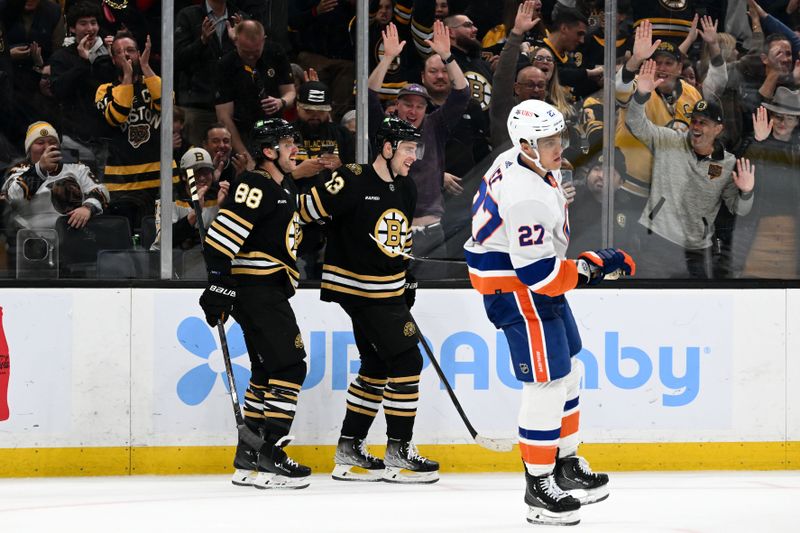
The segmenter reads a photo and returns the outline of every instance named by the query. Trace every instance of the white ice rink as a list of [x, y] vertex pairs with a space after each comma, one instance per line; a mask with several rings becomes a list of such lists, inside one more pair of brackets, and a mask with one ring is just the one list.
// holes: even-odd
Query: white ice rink
[[[553, 531], [552, 527], [526, 524], [522, 474], [444, 474], [438, 483], [426, 486], [401, 486], [382, 483], [368, 484], [335, 482], [325, 475], [313, 475], [311, 487], [298, 491], [265, 491], [231, 486], [228, 476], [211, 476], [0, 479], [0, 533], [128, 532], [145, 533], [155, 532], [384, 533], [447, 533]], [[800, 472], [700, 472], [696, 473], [613, 473], [610, 499], [581, 509], [581, 525], [556, 531], [607, 532], [800, 532]]]

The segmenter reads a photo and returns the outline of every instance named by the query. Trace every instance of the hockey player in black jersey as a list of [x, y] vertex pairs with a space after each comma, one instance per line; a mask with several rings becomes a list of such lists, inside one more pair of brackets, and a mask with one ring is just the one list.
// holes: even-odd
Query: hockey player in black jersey
[[[413, 290], [407, 289], [407, 260], [403, 255], [411, 250], [411, 222], [416, 204], [416, 186], [406, 174], [422, 149], [420, 131], [398, 118], [388, 117], [379, 127], [376, 138], [380, 153], [372, 165], [346, 165], [336, 170], [325, 184], [317, 186], [301, 198], [300, 215], [304, 222], [326, 220], [328, 241], [321, 285], [321, 300], [338, 303], [350, 317], [361, 362], [360, 372], [348, 389], [346, 413], [336, 452], [333, 478], [338, 480], [385, 481], [403, 483], [431, 483], [438, 480], [438, 463], [420, 456], [411, 441], [417, 406], [422, 359], [418, 348], [416, 327], [409, 311], [413, 301]], [[388, 443], [384, 461], [370, 455], [365, 446], [366, 435], [382, 403], [386, 419]]]
[[245, 395], [244, 415], [247, 426], [263, 435], [266, 445], [259, 451], [240, 441], [235, 452], [233, 484], [266, 488], [306, 488], [311, 470], [289, 458], [283, 449], [292, 439], [289, 433], [294, 416], [298, 395], [306, 375], [306, 355], [302, 338], [288, 300], [294, 293], [299, 277], [296, 265], [296, 249], [301, 237], [296, 201], [297, 193], [293, 180], [287, 175], [295, 168], [296, 147], [293, 128], [283, 119], [269, 119], [256, 122], [251, 139], [256, 168], [241, 175], [208, 230], [203, 246], [210, 284], [199, 300], [208, 322], [212, 326], [232, 315], [242, 327], [251, 365], [252, 377]]

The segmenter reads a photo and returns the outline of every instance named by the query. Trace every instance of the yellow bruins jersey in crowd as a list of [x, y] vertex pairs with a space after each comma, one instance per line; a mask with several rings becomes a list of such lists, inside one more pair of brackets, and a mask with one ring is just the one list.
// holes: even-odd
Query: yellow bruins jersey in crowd
[[[619, 112], [615, 137], [615, 143], [625, 156], [627, 177], [623, 187], [626, 191], [641, 197], [649, 197], [653, 157], [648, 148], [633, 136], [625, 124], [626, 107], [636, 89], [636, 79], [627, 84], [622, 84], [622, 68], [617, 75], [617, 87], [616, 96], [618, 104], [623, 107]], [[666, 96], [656, 91], [647, 102], [645, 108], [646, 115], [651, 122], [657, 126], [669, 127], [679, 131], [688, 131], [691, 112], [696, 102], [702, 99], [700, 93], [686, 82], [678, 80], [674, 94]]]
[[[162, 116], [161, 111], [161, 77], [151, 76], [127, 85], [107, 83], [98, 87], [95, 98], [96, 106], [110, 126], [120, 130], [121, 134], [111, 135], [107, 165], [105, 169], [104, 182], [107, 187], [113, 201], [116, 193], [149, 189], [158, 189], [160, 185], [160, 136]], [[179, 178], [177, 172], [173, 170], [173, 183], [179, 183]], [[171, 166], [176, 169], [174, 160]]]
[[291, 178], [285, 178], [279, 185], [268, 172], [258, 170], [243, 173], [231, 189], [214, 220], [208, 228], [204, 244], [204, 254], [208, 271], [233, 276], [240, 285], [266, 285], [285, 286], [291, 295], [300, 279], [296, 264], [296, 251], [302, 236], [297, 213], [297, 191]]
[[371, 166], [353, 165], [341, 166], [323, 186], [316, 186], [307, 194], [300, 196], [300, 216], [303, 222], [325, 221], [327, 244], [321, 284], [321, 297], [323, 301], [348, 302], [400, 299], [404, 292], [407, 259], [402, 254], [411, 252], [411, 223], [416, 203], [416, 186], [410, 178], [397, 176], [393, 182], [383, 181]]

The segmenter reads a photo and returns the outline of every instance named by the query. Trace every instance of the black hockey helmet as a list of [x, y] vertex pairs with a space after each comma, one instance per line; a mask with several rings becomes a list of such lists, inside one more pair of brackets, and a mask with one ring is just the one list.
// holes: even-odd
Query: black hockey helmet
[[385, 142], [390, 142], [393, 150], [396, 149], [398, 143], [404, 141], [412, 141], [417, 143], [418, 151], [418, 158], [422, 159], [423, 147], [421, 130], [415, 127], [411, 124], [397, 117], [390, 116], [385, 118], [379, 127], [376, 134], [376, 144], [380, 153]]
[[277, 150], [281, 139], [288, 137], [292, 137], [297, 142], [299, 142], [299, 134], [293, 126], [285, 120], [280, 118], [270, 118], [256, 121], [253, 127], [251, 137], [251, 143], [253, 155], [260, 157], [263, 148], [273, 148]]

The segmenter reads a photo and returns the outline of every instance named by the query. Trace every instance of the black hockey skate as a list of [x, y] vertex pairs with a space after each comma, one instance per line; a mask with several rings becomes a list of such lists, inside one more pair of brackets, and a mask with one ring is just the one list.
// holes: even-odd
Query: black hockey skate
[[579, 500], [582, 505], [592, 504], [606, 499], [609, 495], [609, 479], [607, 474], [592, 472], [586, 459], [575, 455], [556, 459], [555, 476], [556, 482], [560, 488]]
[[364, 439], [343, 436], [339, 439], [335, 455], [335, 467], [332, 473], [332, 479], [343, 481], [365, 481], [369, 482], [380, 481], [383, 477], [385, 465], [383, 461], [369, 453]]
[[260, 489], [301, 489], [309, 486], [308, 478], [311, 473], [311, 469], [305, 465], [301, 465], [289, 458], [283, 448], [293, 440], [293, 436], [284, 436], [272, 448], [259, 454], [257, 466], [258, 472], [253, 482], [254, 487]]
[[534, 524], [553, 525], [575, 525], [580, 522], [579, 511], [581, 505], [579, 501], [562, 490], [556, 483], [553, 473], [537, 476], [532, 476], [526, 470], [525, 474], [527, 487], [524, 500], [529, 507], [527, 515], [527, 521]]
[[384, 459], [385, 469], [383, 476], [384, 481], [395, 483], [413, 483], [422, 484], [433, 483], [439, 480], [439, 463], [428, 459], [420, 455], [414, 445], [409, 441], [401, 441], [397, 439], [389, 439]]
[[257, 474], [257, 467], [258, 455], [257, 451], [241, 440], [238, 441], [234, 462], [235, 471], [231, 480], [234, 485], [241, 486], [252, 486]]

